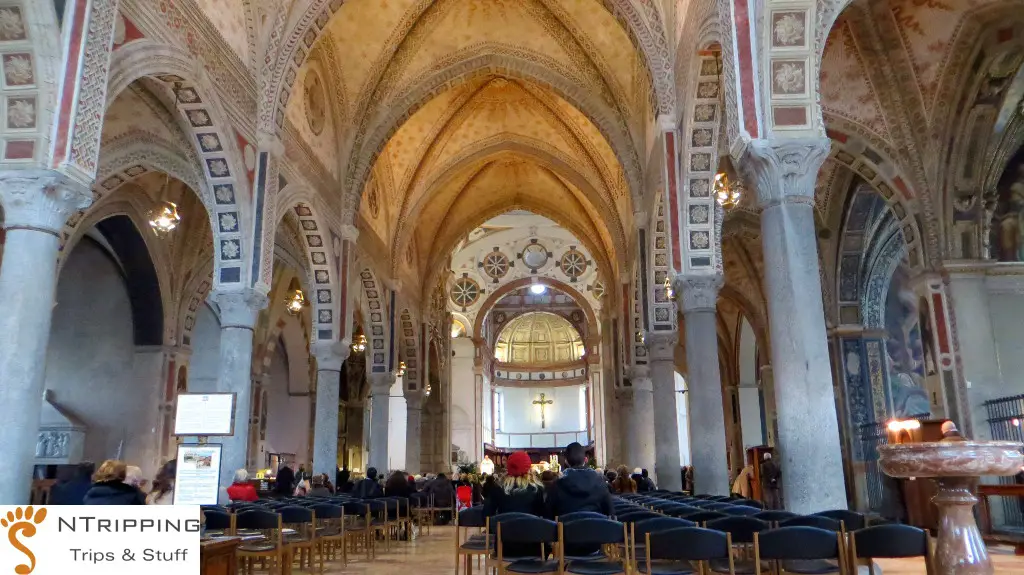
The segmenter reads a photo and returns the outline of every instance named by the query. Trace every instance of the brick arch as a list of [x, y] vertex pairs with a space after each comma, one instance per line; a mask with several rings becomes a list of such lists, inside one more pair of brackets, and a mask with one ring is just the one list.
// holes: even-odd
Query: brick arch
[[483, 322], [489, 312], [500, 299], [512, 291], [536, 283], [543, 284], [563, 292], [573, 298], [578, 306], [583, 310], [587, 320], [587, 329], [588, 339], [600, 333], [595, 312], [586, 297], [570, 285], [557, 279], [543, 276], [521, 278], [510, 282], [492, 292], [477, 311], [472, 333], [476, 339], [482, 334]]
[[211, 215], [215, 246], [215, 284], [241, 284], [247, 276], [245, 272], [251, 262], [247, 262], [252, 251], [252, 238], [244, 232], [252, 220], [247, 200], [252, 173], [244, 158], [249, 157], [255, 162], [255, 149], [238, 134], [227, 120], [214, 87], [201, 74], [197, 79], [194, 59], [183, 49], [146, 40], [139, 40], [125, 45], [112, 54], [107, 94], [107, 107], [131, 83], [143, 77], [153, 78], [176, 95], [179, 126], [191, 142], [198, 157], [204, 186], [201, 197]]
[[367, 346], [369, 354], [368, 373], [384, 373], [390, 371], [390, 363], [391, 347], [389, 343], [390, 334], [388, 329], [389, 313], [387, 298], [387, 288], [377, 277], [370, 267], [363, 265], [358, 275], [360, 286], [359, 292], [362, 296], [363, 302], [362, 310], [364, 331], [367, 338]]
[[292, 195], [289, 189], [288, 197], [282, 196], [283, 201], [277, 211], [280, 216], [277, 226], [283, 218], [287, 209], [293, 210], [301, 225], [302, 241], [309, 273], [310, 301], [313, 311], [313, 328], [312, 341], [335, 341], [338, 330], [337, 304], [340, 300], [338, 290], [339, 275], [335, 265], [337, 255], [333, 253], [331, 237], [327, 225], [309, 195], [304, 190]]
[[[386, 115], [373, 123], [372, 131], [367, 134], [357, 134], [353, 149], [358, 150], [356, 159], [351, 165], [345, 181], [346, 195], [343, 204], [352, 216], [358, 211], [358, 205], [373, 166], [389, 140], [409, 118], [441, 92], [463, 85], [480, 77], [501, 76], [530, 82], [551, 90], [586, 116], [606, 140], [624, 170], [631, 193], [636, 197], [640, 194], [642, 177], [639, 158], [633, 146], [628, 128], [618, 112], [600, 99], [555, 71], [517, 55], [496, 53], [484, 46], [481, 53], [467, 55], [462, 59], [410, 82], [414, 89], [407, 91], [399, 101], [387, 102]], [[371, 110], [369, 117], [377, 118]]]
[[400, 315], [400, 325], [401, 333], [400, 346], [402, 353], [402, 357], [406, 364], [406, 370], [404, 378], [405, 388], [410, 391], [418, 391], [421, 385], [422, 360], [419, 352], [420, 346], [418, 325], [414, 317], [408, 308], [403, 308]]
[[[258, 129], [272, 134], [280, 129], [284, 121], [286, 108], [299, 70], [345, 0], [311, 0], [299, 16], [288, 20], [294, 23], [290, 28], [273, 30], [266, 54], [277, 56], [272, 66], [268, 56], [266, 77], [261, 85], [267, 86], [260, 95]], [[651, 81], [659, 114], [669, 114], [674, 110], [675, 98], [672, 63], [668, 47], [668, 36], [658, 10], [650, 0], [640, 0], [641, 8], [637, 8], [637, 0], [600, 0], [606, 9], [620, 22], [645, 64], [645, 70]]]

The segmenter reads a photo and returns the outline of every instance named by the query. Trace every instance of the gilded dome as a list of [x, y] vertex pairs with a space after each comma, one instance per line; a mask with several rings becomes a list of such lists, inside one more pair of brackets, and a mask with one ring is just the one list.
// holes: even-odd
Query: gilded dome
[[577, 361], [582, 357], [585, 348], [579, 333], [569, 321], [561, 316], [547, 312], [533, 312], [516, 317], [505, 326], [500, 333], [495, 348], [495, 357], [500, 362], [518, 365], [531, 365], [558, 364]]

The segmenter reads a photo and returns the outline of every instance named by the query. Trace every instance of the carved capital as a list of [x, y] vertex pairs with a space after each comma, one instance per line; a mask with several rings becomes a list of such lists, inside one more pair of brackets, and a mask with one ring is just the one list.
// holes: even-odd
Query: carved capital
[[628, 368], [628, 374], [631, 384], [631, 388], [634, 392], [651, 391], [653, 390], [652, 380], [650, 378], [650, 370], [648, 366], [644, 365], [634, 365]]
[[719, 292], [724, 282], [723, 275], [679, 275], [676, 279], [676, 291], [681, 294], [680, 304], [681, 310], [684, 314], [696, 311], [715, 311]]
[[820, 167], [827, 157], [830, 149], [830, 140], [826, 138], [795, 138], [769, 140], [759, 139], [751, 140], [744, 151], [739, 165], [748, 184], [756, 190], [759, 205], [763, 208], [787, 202], [813, 202], [814, 186]]
[[212, 292], [209, 297], [210, 301], [216, 303], [219, 309], [222, 328], [247, 328], [252, 329], [255, 325], [259, 312], [268, 306], [268, 296], [262, 291], [249, 288], [235, 290], [224, 290]]
[[359, 235], [359, 229], [354, 225], [346, 224], [341, 227], [341, 235], [342, 239], [347, 240], [351, 242], [355, 242]]
[[421, 390], [417, 391], [405, 390], [404, 394], [407, 404], [407, 410], [420, 411], [423, 409], [423, 403], [425, 399], [425, 393]]
[[392, 387], [396, 380], [396, 374], [389, 372], [385, 373], [372, 373], [367, 376], [370, 386], [370, 396], [388, 396]]
[[68, 217], [77, 211], [87, 208], [92, 202], [92, 192], [88, 187], [59, 172], [51, 170], [10, 170], [0, 172], [0, 198], [4, 211], [3, 227], [7, 229], [33, 229], [59, 235]]
[[312, 352], [317, 361], [317, 367], [318, 371], [329, 371], [340, 372], [341, 366], [349, 355], [351, 349], [347, 341], [339, 341], [337, 342], [319, 342], [313, 345]]
[[678, 341], [678, 333], [675, 331], [666, 331], [652, 332], [650, 331], [645, 333], [645, 344], [649, 351], [649, 356], [652, 361], [668, 360], [674, 360], [674, 351]]

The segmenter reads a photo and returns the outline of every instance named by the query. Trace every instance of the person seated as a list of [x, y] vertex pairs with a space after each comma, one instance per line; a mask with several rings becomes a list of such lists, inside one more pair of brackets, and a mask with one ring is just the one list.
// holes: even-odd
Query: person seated
[[143, 476], [141, 468], [137, 466], [127, 466], [125, 483], [137, 488], [145, 494], [148, 489], [148, 481]]
[[621, 465], [617, 470], [617, 475], [616, 479], [613, 483], [613, 491], [618, 494], [631, 493], [637, 493], [637, 483], [630, 477], [628, 468], [624, 465]]
[[176, 477], [176, 459], [170, 459], [161, 467], [156, 476], [153, 483], [153, 488], [146, 498], [146, 505], [172, 505], [174, 498], [174, 485]]
[[613, 510], [611, 495], [606, 486], [605, 479], [595, 471], [586, 467], [587, 458], [585, 448], [577, 441], [566, 446], [565, 457], [568, 467], [561, 478], [555, 481], [547, 503], [547, 515], [552, 518], [576, 511], [592, 511], [611, 516]]
[[86, 494], [92, 486], [92, 476], [95, 471], [95, 465], [91, 462], [82, 462], [77, 465], [73, 477], [65, 481], [58, 482], [51, 490], [48, 505], [83, 505], [83, 501]]
[[523, 451], [517, 451], [510, 455], [507, 465], [507, 474], [501, 484], [500, 488], [491, 490], [484, 504], [484, 512], [487, 517], [502, 513], [518, 512], [541, 516], [544, 511], [544, 486], [531, 471], [532, 462], [528, 454]]
[[389, 476], [384, 488], [385, 495], [388, 497], [400, 497], [407, 498], [413, 493], [406, 475], [404, 472], [396, 470]]
[[295, 475], [293, 470], [283, 461], [278, 470], [275, 481], [273, 492], [274, 495], [280, 497], [287, 497], [292, 494], [293, 485], [295, 481]]
[[295, 497], [303, 497], [307, 495], [311, 488], [310, 480], [305, 478], [300, 477], [296, 485], [293, 495]]
[[378, 470], [373, 467], [369, 467], [366, 472], [366, 476], [355, 484], [352, 493], [355, 498], [368, 499], [378, 498], [383, 496], [383, 492], [378, 482], [377, 478]]
[[84, 505], [145, 505], [145, 495], [136, 487], [125, 483], [128, 468], [124, 462], [116, 460], [106, 460], [100, 467], [93, 476], [93, 484], [83, 499]]
[[239, 469], [235, 472], [232, 485], [227, 488], [227, 494], [229, 499], [233, 502], [237, 502], [241, 501], [248, 502], [253, 502], [259, 499], [255, 486], [248, 482], [249, 477], [246, 469]]
[[311, 488], [307, 491], [306, 496], [311, 497], [330, 497], [332, 494], [325, 484], [326, 475], [322, 474], [313, 478]]
[[[456, 494], [454, 486], [444, 473], [440, 473], [431, 481], [425, 485], [423, 492], [433, 496], [433, 507], [439, 509], [450, 509], [454, 506]], [[438, 522], [442, 524], [446, 523], [451, 520], [448, 512], [442, 512], [438, 514]]]

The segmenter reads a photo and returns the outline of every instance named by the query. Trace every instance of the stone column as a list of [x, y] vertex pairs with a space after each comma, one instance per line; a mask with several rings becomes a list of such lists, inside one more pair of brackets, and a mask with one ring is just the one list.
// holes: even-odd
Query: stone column
[[374, 373], [368, 375], [370, 387], [371, 406], [370, 421], [370, 445], [368, 463], [368, 467], [375, 467], [380, 474], [386, 472], [388, 465], [388, 440], [390, 396], [390, 391], [396, 379], [394, 373]]
[[0, 171], [0, 198], [4, 211], [3, 227], [6, 231], [6, 240], [0, 273], [0, 387], [0, 420], [4, 423], [0, 436], [0, 453], [4, 454], [9, 467], [0, 479], [0, 503], [14, 505], [28, 502], [42, 401], [46, 357], [57, 280], [56, 263], [61, 229], [69, 215], [90, 205], [91, 193], [88, 188], [55, 171], [39, 170]]
[[421, 457], [422, 446], [421, 442], [422, 414], [424, 397], [424, 392], [406, 390], [405, 395], [407, 411], [406, 456], [406, 472], [410, 474], [418, 474], [422, 472]]
[[701, 494], [728, 495], [730, 489], [724, 409], [718, 349], [716, 310], [718, 294], [724, 279], [718, 275], [679, 276], [677, 293], [681, 295], [680, 306], [685, 318], [685, 347], [687, 362], [687, 382], [691, 436], [690, 440], [695, 492]]
[[259, 312], [267, 306], [268, 300], [266, 294], [256, 290], [246, 288], [235, 290], [222, 290], [214, 292], [209, 299], [219, 307], [221, 329], [220, 356], [220, 367], [217, 391], [235, 393], [234, 432], [232, 436], [217, 438], [223, 446], [221, 466], [221, 486], [230, 485], [236, 470], [246, 467], [252, 397], [252, 377], [251, 370], [254, 326]]
[[317, 363], [317, 380], [315, 410], [313, 457], [313, 474], [326, 473], [333, 482], [337, 470], [338, 456], [338, 434], [341, 366], [347, 358], [350, 348], [346, 342], [326, 342], [316, 344], [314, 351]]
[[659, 488], [677, 491], [682, 489], [682, 481], [679, 448], [678, 417], [676, 404], [674, 351], [678, 341], [677, 332], [646, 332], [645, 343], [649, 351], [649, 363], [653, 392], [653, 416], [656, 460], [655, 469], [650, 471], [657, 475], [655, 480]]
[[627, 395], [624, 404], [626, 416], [625, 443], [624, 447], [626, 451], [621, 462], [631, 469], [635, 467], [646, 468], [650, 470], [656, 469], [653, 388], [648, 366], [633, 366], [630, 371], [631, 395]]
[[754, 185], [762, 211], [761, 217], [765, 275], [770, 324], [772, 366], [775, 374], [778, 421], [778, 455], [788, 510], [802, 514], [847, 507], [840, 441], [824, 317], [813, 209], [814, 186], [818, 170], [828, 154], [830, 143], [825, 137], [784, 140], [753, 140], [747, 145], [742, 162], [750, 182]]

